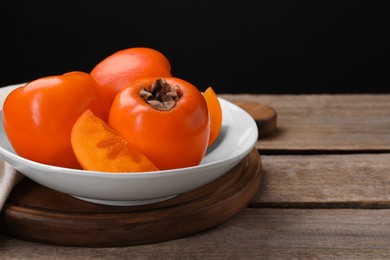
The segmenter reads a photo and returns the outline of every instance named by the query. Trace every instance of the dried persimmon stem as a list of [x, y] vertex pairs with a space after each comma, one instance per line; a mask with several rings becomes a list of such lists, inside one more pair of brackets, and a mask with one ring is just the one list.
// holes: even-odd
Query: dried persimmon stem
[[176, 104], [180, 97], [180, 90], [179, 86], [175, 86], [173, 89], [170, 85], [165, 79], [158, 79], [151, 85], [150, 91], [143, 86], [139, 94], [144, 100], [154, 108], [158, 110], [164, 111], [168, 111], [172, 109]]

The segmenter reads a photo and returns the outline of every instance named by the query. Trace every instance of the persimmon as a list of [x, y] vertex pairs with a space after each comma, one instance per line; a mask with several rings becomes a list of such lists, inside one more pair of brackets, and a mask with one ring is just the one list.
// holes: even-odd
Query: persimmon
[[134, 147], [132, 146], [111, 128], [101, 119], [95, 116], [90, 110], [86, 110], [77, 120], [72, 128], [71, 137], [71, 141], [72, 147], [79, 162], [83, 169], [88, 170], [111, 172], [135, 172], [154, 171], [158, 170], [154, 164]]
[[135, 80], [145, 77], [171, 77], [171, 66], [167, 57], [159, 51], [151, 48], [143, 47], [132, 47], [115, 52], [101, 61], [94, 67], [90, 73], [98, 84], [101, 92], [108, 98], [109, 102], [112, 102], [116, 94], [122, 89]]
[[210, 131], [209, 116], [206, 102], [198, 88], [185, 80], [173, 77], [161, 78], [152, 77], [138, 80], [131, 83], [117, 94], [111, 106], [108, 123], [113, 128], [130, 143], [139, 149], [139, 151], [147, 157], [161, 170], [195, 166], [199, 164], [203, 158], [207, 149]]
[[90, 109], [95, 114], [107, 121], [109, 105], [103, 101], [102, 97], [98, 93], [96, 83], [88, 73], [82, 72], [70, 72], [62, 75], [50, 76], [34, 80], [27, 84], [12, 91], [6, 98], [3, 109], [3, 119], [5, 131], [10, 142], [16, 153], [23, 157], [40, 163], [70, 168], [81, 168], [73, 152], [70, 141], [71, 130], [76, 120], [86, 109]]
[[206, 101], [209, 112], [210, 118], [210, 134], [208, 146], [211, 146], [215, 141], [219, 135], [220, 132], [222, 127], [222, 109], [220, 103], [216, 94], [212, 87], [208, 87], [203, 93], [203, 95]]

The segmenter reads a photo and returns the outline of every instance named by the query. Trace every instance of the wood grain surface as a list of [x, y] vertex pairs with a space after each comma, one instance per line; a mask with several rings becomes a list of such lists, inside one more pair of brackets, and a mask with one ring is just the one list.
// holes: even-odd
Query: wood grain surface
[[384, 154], [352, 154], [330, 155], [300, 155], [262, 156], [263, 166], [263, 182], [251, 206], [256, 207], [266, 207], [313, 208], [390, 208], [390, 154], [386, 153]]
[[220, 96], [232, 102], [256, 102], [270, 106], [277, 112], [278, 116], [276, 132], [265, 138], [260, 139], [256, 147], [266, 153], [284, 153], [333, 152], [390, 151], [390, 94], [366, 95], [329, 95], [325, 94], [321, 95], [225, 95]]
[[235, 217], [210, 230], [184, 238], [157, 243], [139, 246], [100, 248], [60, 247], [23, 241], [0, 234], [0, 258], [11, 259], [170, 259], [315, 259], [390, 259], [390, 210], [340, 209], [271, 209], [267, 208], [255, 209], [249, 208], [242, 211]]

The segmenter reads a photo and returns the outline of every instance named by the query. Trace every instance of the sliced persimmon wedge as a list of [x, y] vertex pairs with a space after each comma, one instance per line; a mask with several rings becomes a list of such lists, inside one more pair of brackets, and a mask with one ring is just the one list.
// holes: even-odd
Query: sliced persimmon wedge
[[72, 128], [71, 137], [71, 144], [77, 159], [84, 170], [88, 170], [108, 172], [134, 172], [157, 171], [158, 169], [148, 158], [131, 145], [106, 123], [103, 120], [96, 116], [88, 109], [79, 117]]
[[216, 94], [212, 87], [208, 87], [203, 93], [203, 95], [206, 101], [209, 112], [210, 118], [210, 134], [208, 146], [210, 146], [214, 143], [218, 136], [221, 130], [222, 126], [222, 109], [220, 103]]

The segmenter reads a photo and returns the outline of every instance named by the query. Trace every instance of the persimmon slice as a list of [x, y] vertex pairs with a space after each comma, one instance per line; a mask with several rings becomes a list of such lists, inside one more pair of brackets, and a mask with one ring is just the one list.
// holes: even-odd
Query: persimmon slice
[[155, 171], [159, 169], [144, 155], [134, 147], [132, 146], [101, 119], [94, 115], [90, 110], [86, 110], [77, 120], [72, 128], [71, 137], [71, 144], [77, 159], [84, 170], [88, 170], [110, 172], [132, 172]]
[[210, 134], [208, 146], [210, 146], [214, 143], [218, 136], [221, 130], [222, 126], [222, 111], [220, 103], [216, 94], [212, 88], [213, 87], [208, 87], [203, 93], [203, 95], [206, 101], [209, 112], [210, 118]]

